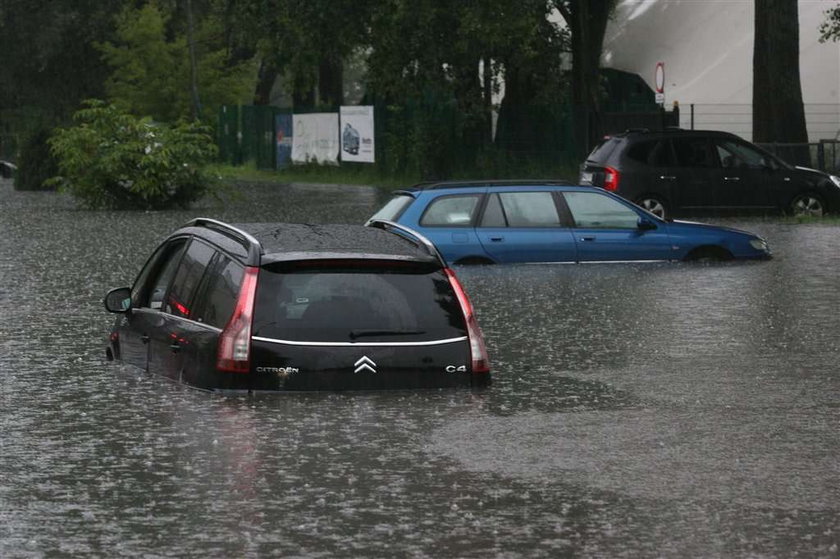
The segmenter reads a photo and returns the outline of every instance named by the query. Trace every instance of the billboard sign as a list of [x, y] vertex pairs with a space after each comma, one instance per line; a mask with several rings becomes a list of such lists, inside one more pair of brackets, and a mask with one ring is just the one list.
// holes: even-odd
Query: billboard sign
[[374, 119], [373, 106], [341, 106], [340, 111], [340, 127], [341, 161], [375, 163], [374, 126]]

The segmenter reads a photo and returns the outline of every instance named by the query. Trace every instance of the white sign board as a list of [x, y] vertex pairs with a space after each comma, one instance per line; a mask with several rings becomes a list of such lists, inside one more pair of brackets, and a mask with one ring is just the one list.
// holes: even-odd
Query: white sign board
[[291, 158], [294, 163], [315, 163], [337, 165], [339, 153], [338, 120], [338, 115], [334, 113], [314, 113], [310, 114], [293, 114], [293, 127], [292, 150]]
[[374, 134], [374, 117], [373, 106], [341, 106], [340, 113], [341, 161], [375, 163]]

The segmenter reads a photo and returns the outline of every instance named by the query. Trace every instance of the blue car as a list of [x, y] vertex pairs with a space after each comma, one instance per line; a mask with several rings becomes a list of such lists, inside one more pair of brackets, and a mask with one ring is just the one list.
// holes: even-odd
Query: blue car
[[367, 222], [386, 221], [402, 224], [422, 234], [434, 243], [448, 262], [455, 264], [481, 264], [533, 262], [600, 262], [633, 261], [767, 259], [772, 255], [766, 241], [755, 234], [735, 229], [696, 223], [663, 220], [618, 196], [599, 188], [570, 185], [559, 181], [426, 182], [398, 192]]

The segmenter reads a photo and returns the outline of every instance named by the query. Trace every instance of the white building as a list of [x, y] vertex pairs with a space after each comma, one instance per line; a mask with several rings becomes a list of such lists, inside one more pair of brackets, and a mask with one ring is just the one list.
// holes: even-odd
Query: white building
[[[666, 107], [679, 102], [681, 127], [690, 128], [693, 108], [695, 128], [729, 130], [750, 141], [752, 133], [752, 72], [754, 25], [754, 0], [620, 0], [607, 29], [602, 60], [603, 67], [637, 73], [654, 89], [657, 62], [664, 62], [664, 90]], [[811, 141], [840, 138], [840, 42], [819, 43], [819, 26], [825, 19], [825, 10], [838, 4], [835, 0], [799, 0], [800, 46], [800, 70], [808, 133]]]

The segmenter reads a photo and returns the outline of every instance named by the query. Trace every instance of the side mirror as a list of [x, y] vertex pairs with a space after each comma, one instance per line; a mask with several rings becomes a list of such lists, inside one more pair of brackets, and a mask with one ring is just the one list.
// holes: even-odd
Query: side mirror
[[116, 313], [125, 313], [131, 307], [131, 290], [127, 287], [114, 289], [108, 292], [103, 301], [105, 307], [109, 312]]
[[650, 219], [646, 217], [639, 217], [637, 224], [637, 229], [644, 231], [657, 229], [657, 224]]

